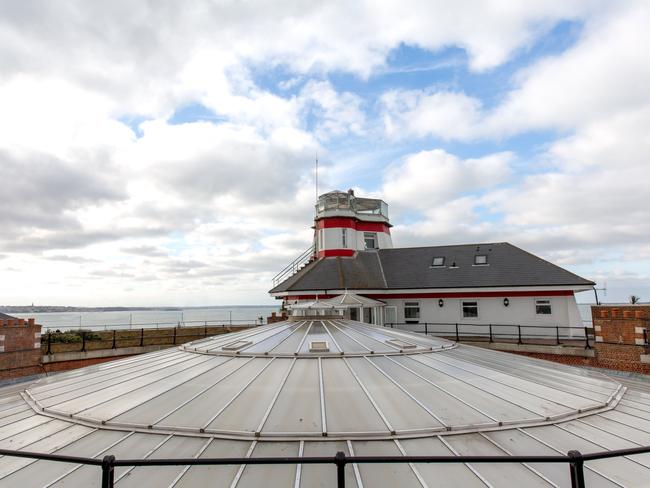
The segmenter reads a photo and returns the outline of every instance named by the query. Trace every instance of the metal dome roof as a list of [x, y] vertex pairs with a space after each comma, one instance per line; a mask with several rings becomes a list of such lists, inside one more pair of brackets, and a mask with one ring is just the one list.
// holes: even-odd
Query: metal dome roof
[[[275, 324], [199, 341], [175, 348], [85, 368], [41, 379], [19, 394], [0, 395], [0, 447], [85, 456], [151, 457], [296, 456], [332, 455], [339, 450], [354, 455], [565, 454], [570, 448], [588, 452], [650, 444], [650, 388], [637, 383], [628, 388], [621, 382], [594, 372], [349, 321], [324, 319]], [[388, 466], [353, 465], [347, 468], [349, 486], [552, 486], [569, 486], [565, 466], [512, 464], [494, 466], [405, 464]], [[324, 466], [241, 466], [122, 468], [116, 472], [117, 486], [260, 486], [329, 486], [334, 472]], [[91, 486], [99, 480], [92, 467], [4, 457], [0, 459], [0, 486]], [[589, 486], [643, 486], [650, 474], [650, 454], [592, 462], [586, 466]], [[313, 346], [327, 341], [328, 352]]]
[[563, 370], [555, 365], [518, 360], [523, 367], [513, 368], [513, 358], [463, 347], [446, 340], [419, 336], [345, 320], [308, 320], [296, 322], [284, 322], [190, 343], [180, 347], [79, 375], [42, 381], [26, 392], [36, 408], [45, 413], [99, 425], [145, 429], [164, 433], [178, 431], [241, 438], [280, 437], [290, 439], [307, 439], [316, 437], [367, 438], [409, 437], [430, 433], [540, 424], [608, 407], [616, 398], [622, 386], [600, 375]]

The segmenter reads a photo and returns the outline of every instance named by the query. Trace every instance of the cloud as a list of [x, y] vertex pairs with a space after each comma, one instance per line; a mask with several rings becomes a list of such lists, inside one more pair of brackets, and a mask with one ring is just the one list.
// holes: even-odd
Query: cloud
[[389, 168], [384, 177], [382, 194], [391, 204], [403, 209], [416, 209], [425, 211], [468, 192], [493, 188], [506, 181], [510, 174], [510, 165], [513, 160], [513, 154], [506, 152], [494, 154], [481, 158], [463, 160], [438, 148], [437, 150], [424, 151], [405, 157], [403, 161]]

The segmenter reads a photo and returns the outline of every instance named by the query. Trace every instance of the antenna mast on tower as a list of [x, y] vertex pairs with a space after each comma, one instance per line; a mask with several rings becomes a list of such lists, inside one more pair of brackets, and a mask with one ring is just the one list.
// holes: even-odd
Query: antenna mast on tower
[[316, 200], [318, 200], [318, 195], [319, 197], [318, 190], [318, 156], [316, 151], [315, 166], [315, 184], [316, 196]]

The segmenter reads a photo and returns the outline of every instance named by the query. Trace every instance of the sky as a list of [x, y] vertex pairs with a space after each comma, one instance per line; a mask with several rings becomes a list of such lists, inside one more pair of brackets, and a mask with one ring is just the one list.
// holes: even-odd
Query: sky
[[[319, 191], [355, 189], [357, 195], [383, 198], [389, 204], [394, 245], [398, 247], [508, 241], [608, 288], [604, 301], [625, 301], [631, 293], [650, 301], [650, 6], [647, 1], [566, 0], [490, 1], [254, 1], [128, 2], [21, 0], [0, 5], [0, 304], [183, 306], [274, 303], [267, 293], [272, 276], [311, 244], [315, 197], [315, 159], [319, 160]], [[578, 301], [593, 300], [592, 293], [582, 293]]]

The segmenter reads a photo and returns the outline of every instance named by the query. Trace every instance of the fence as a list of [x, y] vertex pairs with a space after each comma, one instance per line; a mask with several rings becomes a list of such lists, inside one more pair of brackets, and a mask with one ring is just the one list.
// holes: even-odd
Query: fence
[[213, 321], [201, 321], [201, 325], [163, 328], [158, 323], [156, 328], [132, 328], [124, 330], [113, 329], [104, 331], [88, 330], [67, 330], [60, 332], [47, 332], [41, 336], [41, 345], [43, 354], [49, 354], [65, 352], [85, 352], [90, 350], [113, 349], [128, 347], [141, 347], [153, 345], [167, 345], [171, 346], [211, 336], [260, 325], [260, 321], [238, 321], [233, 324], [227, 323], [218, 324]]
[[75, 330], [86, 329], [92, 331], [120, 329], [157, 328], [185, 327], [208, 326], [222, 327], [233, 326], [238, 326], [244, 324], [252, 326], [255, 325], [264, 325], [265, 321], [264, 317], [259, 317], [255, 319], [230, 319], [208, 320], [187, 320], [167, 321], [151, 322], [107, 324], [102, 323], [71, 326], [46, 326], [42, 328], [45, 333], [54, 330]]
[[576, 345], [583, 344], [586, 349], [590, 349], [593, 341], [593, 333], [591, 328], [562, 326], [540, 325], [490, 324], [460, 323], [436, 323], [426, 322], [424, 323], [388, 323], [384, 326], [418, 333], [429, 334], [441, 337], [452, 338], [457, 342], [483, 340], [489, 342], [507, 342], [519, 344], [554, 345]]
[[[395, 464], [412, 463], [452, 464], [465, 463], [479, 464], [484, 463], [508, 464], [513, 463], [568, 463], [572, 488], [586, 488], [584, 472], [585, 462], [596, 460], [650, 453], [650, 446], [642, 447], [583, 454], [575, 450], [569, 451], [567, 455], [543, 456], [475, 456], [470, 455], [450, 456], [348, 456], [343, 452], [337, 452], [335, 456], [323, 457], [271, 457], [249, 458], [189, 458], [167, 459], [117, 459], [111, 455], [106, 455], [101, 459], [0, 449], [0, 455], [96, 466], [101, 467], [101, 488], [114, 488], [114, 467], [191, 466], [246, 465], [335, 464], [337, 488], [346, 488], [345, 467], [349, 464], [366, 464], [389, 463]], [[514, 485], [517, 480], [512, 480]]]

